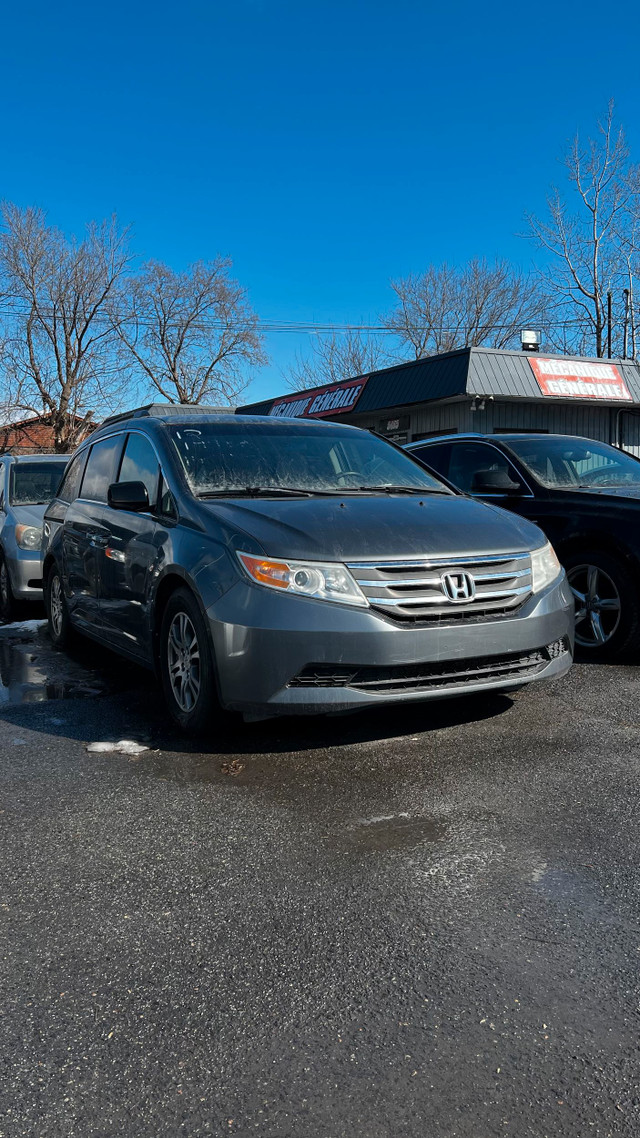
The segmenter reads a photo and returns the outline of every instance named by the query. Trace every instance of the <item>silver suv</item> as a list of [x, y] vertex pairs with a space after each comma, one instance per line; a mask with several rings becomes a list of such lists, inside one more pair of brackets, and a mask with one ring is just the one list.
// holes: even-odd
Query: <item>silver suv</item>
[[43, 588], [41, 558], [42, 520], [47, 504], [55, 495], [68, 461], [67, 457], [56, 455], [0, 455], [0, 620], [9, 621], [16, 615], [16, 601], [41, 601]]

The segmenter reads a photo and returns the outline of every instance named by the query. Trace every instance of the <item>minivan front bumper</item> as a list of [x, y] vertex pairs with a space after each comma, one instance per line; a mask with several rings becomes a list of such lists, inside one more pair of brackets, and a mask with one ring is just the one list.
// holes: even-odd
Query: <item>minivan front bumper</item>
[[484, 690], [510, 690], [528, 683], [557, 676], [568, 670], [573, 659], [574, 602], [564, 572], [550, 588], [529, 598], [514, 614], [491, 620], [405, 627], [370, 610], [283, 594], [241, 580], [207, 610], [218, 672], [221, 703], [226, 707], [253, 716], [349, 711], [375, 704], [447, 698]]

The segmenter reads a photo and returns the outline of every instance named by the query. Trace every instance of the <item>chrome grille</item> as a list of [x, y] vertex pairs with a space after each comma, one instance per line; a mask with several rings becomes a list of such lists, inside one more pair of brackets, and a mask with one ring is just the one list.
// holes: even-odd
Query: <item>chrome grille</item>
[[530, 553], [517, 553], [486, 557], [440, 558], [418, 558], [398, 560], [382, 560], [349, 563], [348, 567], [373, 608], [393, 619], [404, 622], [489, 619], [508, 614], [519, 607], [532, 591]]

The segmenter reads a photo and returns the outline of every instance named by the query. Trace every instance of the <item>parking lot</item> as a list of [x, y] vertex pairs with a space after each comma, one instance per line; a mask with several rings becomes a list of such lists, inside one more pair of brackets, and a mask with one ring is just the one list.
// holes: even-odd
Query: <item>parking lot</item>
[[[637, 852], [640, 756], [636, 667], [576, 665], [567, 679], [506, 695], [387, 709], [344, 718], [273, 721], [244, 727], [231, 741], [191, 744], [167, 723], [153, 678], [92, 646], [79, 647], [69, 659], [52, 650], [41, 627], [30, 625], [0, 629], [2, 689], [0, 856], [1, 860], [1, 1137], [30, 1136], [261, 1134], [272, 1136], [487, 1136], [632, 1135], [638, 1134], [638, 963], [640, 955], [640, 881]], [[119, 751], [86, 748], [124, 739], [148, 749]]]

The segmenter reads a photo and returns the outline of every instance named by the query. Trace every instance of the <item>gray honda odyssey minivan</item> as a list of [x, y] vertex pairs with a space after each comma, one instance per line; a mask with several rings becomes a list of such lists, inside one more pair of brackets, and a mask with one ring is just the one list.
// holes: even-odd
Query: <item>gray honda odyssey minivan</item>
[[52, 639], [61, 646], [74, 629], [158, 671], [171, 714], [184, 729], [199, 730], [228, 710], [251, 716], [350, 710], [392, 701], [415, 701], [493, 689], [508, 689], [565, 672], [572, 662], [573, 598], [551, 546], [536, 525], [455, 492], [394, 445], [358, 428], [317, 421], [216, 415], [198, 407], [152, 405], [109, 419], [78, 449], [45, 516], [43, 560], [47, 612]]

